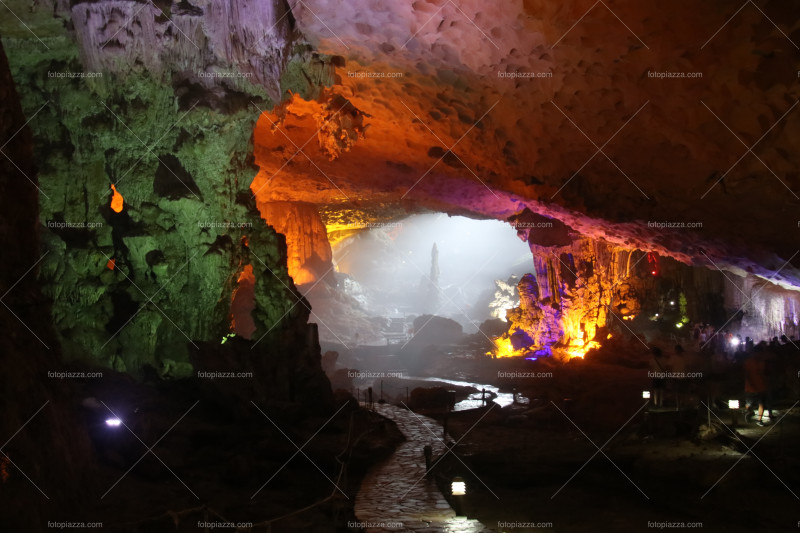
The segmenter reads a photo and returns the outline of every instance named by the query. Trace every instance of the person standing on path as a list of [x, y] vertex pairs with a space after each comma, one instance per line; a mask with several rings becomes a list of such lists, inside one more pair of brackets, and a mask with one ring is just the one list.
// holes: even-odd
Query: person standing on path
[[749, 353], [744, 363], [745, 377], [745, 387], [746, 407], [745, 420], [749, 421], [750, 417], [754, 415], [751, 410], [753, 405], [758, 404], [757, 418], [756, 425], [763, 427], [763, 417], [766, 389], [766, 365], [763, 347], [759, 345], [755, 348], [753, 352]]

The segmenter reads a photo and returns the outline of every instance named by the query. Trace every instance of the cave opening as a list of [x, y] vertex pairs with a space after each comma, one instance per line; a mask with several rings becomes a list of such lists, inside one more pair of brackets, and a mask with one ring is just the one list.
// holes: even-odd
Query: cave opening
[[[370, 345], [405, 344], [419, 327], [413, 326], [421, 317], [439, 317], [466, 334], [478, 333], [480, 324], [491, 318], [506, 318], [496, 299], [498, 284], [511, 285], [530, 268], [530, 251], [507, 223], [495, 220], [481, 220], [438, 213], [416, 215], [385, 222], [331, 224], [327, 227], [332, 250], [332, 270], [323, 283], [301, 286], [310, 302], [320, 329], [320, 340], [348, 345]], [[513, 292], [507, 298], [509, 308], [514, 302]]]
[[797, 328], [794, 310], [797, 294], [748, 274], [732, 275], [702, 266], [691, 266], [654, 251], [624, 248], [601, 237], [573, 234], [559, 221], [525, 210], [504, 221], [434, 213], [408, 215], [384, 206], [382, 216], [363, 209], [346, 209], [293, 202], [271, 202], [260, 205], [262, 217], [286, 233], [289, 271], [310, 306], [309, 321], [318, 325], [321, 345], [329, 351], [362, 352], [398, 356], [397, 363], [418, 372], [438, 366], [430, 354], [435, 351], [475, 358], [521, 357], [534, 361], [545, 356], [569, 362], [607, 344], [612, 351], [621, 338], [638, 339], [642, 344], [660, 342], [694, 347], [702, 333], [713, 343], [749, 338], [795, 337]]

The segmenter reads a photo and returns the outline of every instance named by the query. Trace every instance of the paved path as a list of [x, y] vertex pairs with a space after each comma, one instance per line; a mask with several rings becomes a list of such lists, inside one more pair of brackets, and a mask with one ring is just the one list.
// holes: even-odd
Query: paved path
[[456, 516], [433, 480], [425, 478], [424, 446], [432, 445], [434, 457], [444, 452], [444, 444], [438, 439], [442, 437], [442, 427], [435, 420], [418, 415], [404, 408], [383, 404], [376, 404], [376, 412], [394, 421], [407, 440], [399, 446], [391, 457], [368, 472], [363, 481], [355, 502], [355, 514], [368, 532], [463, 533], [476, 533], [492, 531], [478, 521]]

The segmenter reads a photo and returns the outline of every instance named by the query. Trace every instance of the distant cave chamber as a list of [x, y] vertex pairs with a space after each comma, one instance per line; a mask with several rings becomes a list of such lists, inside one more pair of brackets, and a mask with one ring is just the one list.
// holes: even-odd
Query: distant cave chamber
[[[428, 214], [364, 223], [363, 214], [353, 213], [349, 223], [324, 210], [322, 214], [335, 222], [326, 224], [329, 244], [307, 236], [287, 244], [305, 251], [293, 254], [310, 258], [298, 270], [303, 277], [312, 270], [317, 275], [298, 286], [311, 302], [313, 312], [309, 320], [318, 324], [322, 341], [346, 346], [404, 344], [417, 332], [412, 325], [421, 316], [438, 315], [456, 322], [465, 333], [485, 338], [488, 356], [533, 358], [555, 356], [564, 360], [583, 356], [615, 336], [638, 335], [646, 342], [664, 335], [690, 345], [693, 325], [707, 323], [754, 339], [798, 335], [797, 306], [800, 301], [797, 292], [781, 288], [753, 276], [741, 277], [685, 264], [655, 252], [623, 249], [602, 239], [574, 236], [541, 246], [539, 238], [513, 224]], [[309, 251], [319, 242], [331, 262], [317, 262], [320, 253]], [[487, 267], [485, 258], [497, 251], [497, 261]], [[306, 216], [316, 218], [316, 212], [305, 205]]]

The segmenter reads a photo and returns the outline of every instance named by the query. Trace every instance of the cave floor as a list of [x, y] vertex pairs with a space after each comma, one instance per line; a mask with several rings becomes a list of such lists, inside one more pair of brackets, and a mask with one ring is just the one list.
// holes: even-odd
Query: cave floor
[[103, 422], [110, 415], [106, 407], [82, 408], [96, 461], [91, 486], [81, 487], [89, 496], [87, 508], [54, 511], [46, 519], [62, 521], [71, 516], [100, 521], [106, 531], [135, 532], [236, 530], [241, 531], [304, 531], [325, 533], [346, 530], [355, 519], [353, 505], [362, 477], [374, 465], [390, 455], [403, 438], [394, 423], [369, 410], [359, 409], [353, 399], [341, 398], [331, 413], [312, 411], [298, 404], [258, 402], [254, 404], [244, 398], [224, 400], [218, 390], [198, 380], [154, 384], [140, 383], [125, 376], [107, 372], [103, 380], [89, 380], [79, 385], [81, 396], [107, 405], [124, 420], [120, 427], [109, 427]]
[[[742, 368], [733, 368], [723, 377], [669, 382], [664, 407], [655, 409], [642, 393], [651, 387], [646, 359], [635, 346], [568, 363], [456, 356], [429, 360], [426, 377], [494, 385], [505, 391], [515, 390], [531, 402], [503, 407], [495, 404], [479, 409], [447, 413], [447, 407], [432, 405], [411, 405], [414, 410], [445, 424], [462, 463], [450, 454], [434, 468], [434, 479], [448, 501], [450, 481], [456, 476], [465, 478], [468, 491], [461, 504], [465, 515], [496, 531], [551, 531], [569, 533], [594, 530], [627, 532], [654, 529], [697, 528], [728, 533], [796, 530], [800, 514], [800, 406], [795, 403], [798, 392], [795, 376], [800, 364], [796, 353], [786, 360], [786, 379], [775, 402], [776, 410], [763, 428], [744, 420], [743, 413], [725, 408], [728, 398], [744, 398]], [[373, 388], [394, 404], [402, 407], [414, 387], [455, 389], [457, 398], [470, 394], [444, 382], [400, 380], [389, 377], [375, 380]], [[402, 362], [362, 357], [357, 368], [377, 372], [402, 369]], [[383, 513], [387, 521], [397, 515]]]
[[[698, 521], [706, 531], [785, 531], [796, 528], [799, 479], [796, 474], [799, 465], [797, 443], [800, 436], [800, 413], [792, 410], [780, 423], [762, 428], [754, 426], [736, 430], [742, 442], [724, 434], [707, 441], [686, 437], [658, 437], [641, 431], [641, 426], [619, 434], [586, 432], [564, 426], [546, 431], [500, 421], [479, 421], [478, 413], [450, 423], [450, 430], [461, 442], [462, 458], [470, 468], [472, 492], [467, 502], [467, 515], [489, 525], [513, 522], [527, 526], [504, 529], [516, 531], [539, 531], [534, 523], [549, 523], [548, 531], [575, 532], [593, 529], [612, 531], [641, 531], [651, 528], [684, 528]], [[451, 464], [451, 473], [458, 470], [458, 464]]]
[[423, 450], [425, 446], [431, 445], [433, 456], [439, 456], [445, 452], [445, 445], [442, 439], [442, 426], [433, 419], [417, 414], [405, 408], [384, 404], [376, 404], [375, 409], [378, 413], [394, 421], [407, 440], [397, 448], [392, 457], [371, 470], [364, 479], [355, 502], [355, 512], [360, 524], [367, 532], [400, 531], [465, 533], [476, 533], [493, 530], [487, 528], [477, 520], [458, 517], [440, 491], [434, 480], [425, 476], [426, 466]]
[[[448, 431], [457, 443], [456, 449], [469, 470], [452, 460], [443, 466], [445, 480], [463, 474], [471, 488], [466, 499], [467, 516], [504, 531], [555, 531], [569, 533], [597, 529], [611, 531], [641, 531], [654, 528], [672, 529], [702, 526], [706, 531], [784, 531], [797, 528], [800, 487], [800, 409], [793, 403], [784, 403], [763, 428], [726, 409], [671, 408], [649, 411], [640, 401], [630, 401], [622, 423], [605, 424], [588, 420], [555, 402], [536, 407], [516, 406], [502, 409], [497, 406], [448, 415]], [[710, 418], [712, 431], [706, 430]]]

